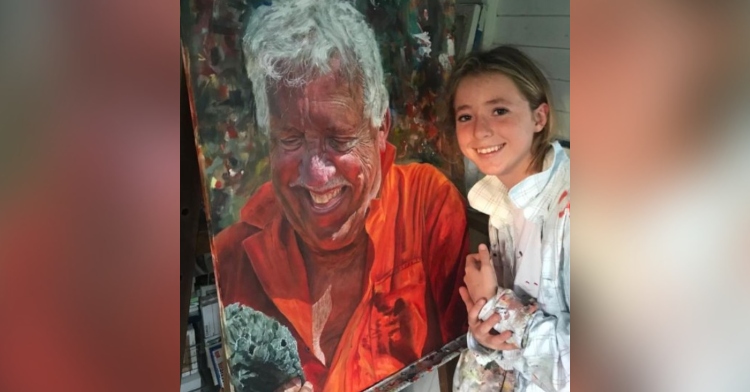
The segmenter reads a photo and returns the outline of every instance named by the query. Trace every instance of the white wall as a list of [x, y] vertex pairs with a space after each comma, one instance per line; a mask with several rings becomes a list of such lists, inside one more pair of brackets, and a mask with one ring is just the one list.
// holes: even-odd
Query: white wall
[[558, 132], [561, 137], [569, 140], [570, 106], [570, 9], [569, 0], [486, 0], [484, 10], [488, 13], [485, 17], [481, 49], [488, 49], [503, 44], [512, 44], [525, 52], [538, 63], [550, 81], [558, 122]]

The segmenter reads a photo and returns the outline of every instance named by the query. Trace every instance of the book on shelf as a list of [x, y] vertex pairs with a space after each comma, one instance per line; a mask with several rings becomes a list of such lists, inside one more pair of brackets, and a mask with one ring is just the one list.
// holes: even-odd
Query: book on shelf
[[207, 343], [206, 352], [208, 358], [208, 362], [214, 384], [224, 388], [226, 377], [223, 368], [224, 356], [222, 348], [222, 344], [219, 340], [210, 344]]
[[204, 337], [206, 341], [220, 338], [221, 334], [220, 312], [219, 308], [218, 299], [215, 290], [215, 286], [212, 286], [214, 291], [206, 290], [208, 291], [201, 290], [201, 292], [206, 294], [201, 295], [200, 300], [200, 306], [204, 332]]

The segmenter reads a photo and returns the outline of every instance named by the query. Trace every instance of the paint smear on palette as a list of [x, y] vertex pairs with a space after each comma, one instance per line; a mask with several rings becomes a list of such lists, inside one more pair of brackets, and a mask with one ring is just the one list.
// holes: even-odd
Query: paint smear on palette
[[364, 392], [397, 392], [409, 386], [434, 369], [443, 365], [455, 358], [466, 348], [466, 336], [464, 335], [449, 343], [439, 350], [406, 367], [401, 371], [394, 374], [368, 389]]

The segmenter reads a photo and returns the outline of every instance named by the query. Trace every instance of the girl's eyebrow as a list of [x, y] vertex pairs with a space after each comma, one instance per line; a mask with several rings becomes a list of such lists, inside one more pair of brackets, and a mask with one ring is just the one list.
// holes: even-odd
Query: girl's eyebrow
[[510, 101], [507, 100], [501, 97], [497, 97], [495, 98], [494, 98], [485, 102], [484, 104], [487, 106], [488, 105], [492, 105], [500, 103], [505, 104], [510, 104]]
[[[507, 100], [501, 97], [496, 97], [494, 98], [489, 100], [484, 103], [485, 106], [489, 106], [497, 104], [510, 104], [510, 101]], [[472, 105], [465, 104], [455, 108], [456, 113], [457, 112], [461, 110], [470, 108], [471, 106]]]

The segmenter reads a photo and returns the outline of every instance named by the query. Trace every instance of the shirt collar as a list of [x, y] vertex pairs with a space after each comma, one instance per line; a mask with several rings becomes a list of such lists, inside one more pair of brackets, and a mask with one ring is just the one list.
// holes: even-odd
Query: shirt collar
[[562, 147], [558, 142], [554, 142], [551, 149], [545, 157], [542, 171], [526, 178], [508, 191], [504, 184], [495, 176], [485, 176], [472, 187], [467, 197], [471, 206], [477, 210], [490, 216], [490, 223], [498, 227], [504, 222], [511, 221], [511, 207], [523, 209], [530, 205], [540, 194], [547, 184], [557, 168], [567, 157]]
[[543, 170], [539, 173], [529, 176], [510, 189], [509, 196], [515, 205], [520, 208], [525, 208], [540, 194], [547, 184], [555, 170], [566, 156], [566, 155], [558, 141], [552, 144], [552, 149], [548, 151], [545, 157], [543, 165]]

